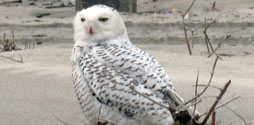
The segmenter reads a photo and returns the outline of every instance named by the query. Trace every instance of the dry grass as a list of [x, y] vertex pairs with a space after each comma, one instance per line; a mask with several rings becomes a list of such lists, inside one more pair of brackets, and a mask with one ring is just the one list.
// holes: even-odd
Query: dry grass
[[21, 49], [17, 47], [15, 41], [14, 33], [12, 30], [12, 40], [8, 40], [10, 39], [6, 38], [6, 34], [4, 32], [3, 39], [0, 39], [0, 52], [13, 51], [21, 50]]

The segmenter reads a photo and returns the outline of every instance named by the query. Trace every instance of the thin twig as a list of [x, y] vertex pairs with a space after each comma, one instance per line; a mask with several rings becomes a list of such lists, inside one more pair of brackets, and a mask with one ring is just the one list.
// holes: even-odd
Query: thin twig
[[99, 112], [97, 120], [97, 124], [99, 121], [101, 112], [102, 106], [100, 106]]
[[241, 97], [242, 96], [238, 96], [230, 100], [225, 103], [224, 103], [219, 106], [215, 108], [216, 110], [234, 101]]
[[183, 19], [184, 31], [185, 39], [188, 49], [190, 55], [192, 55], [192, 52], [191, 51], [189, 42], [187, 34], [186, 26], [184, 17], [183, 15]]
[[155, 103], [161, 106], [162, 107], [167, 108], [165, 109], [169, 109], [169, 107], [158, 102], [143, 94], [135, 90], [136, 89], [132, 86], [130, 86], [130, 89], [137, 93], [138, 94], [142, 96]]
[[193, 98], [188, 101], [187, 101], [183, 104], [186, 105], [191, 102], [195, 100], [201, 96], [208, 88], [210, 85], [212, 81], [215, 69], [218, 59], [218, 56], [217, 56], [213, 65], [213, 67], [210, 77], [209, 81], [207, 85], [203, 90], [203, 91]]
[[[220, 87], [210, 85], [209, 87], [211, 88], [215, 88], [216, 89], [221, 90], [221, 88], [218, 88]], [[198, 87], [206, 87], [208, 85], [204, 85], [201, 84], [197, 85]], [[192, 86], [195, 87], [197, 86], [195, 85]]]
[[19, 63], [23, 63], [23, 59], [21, 55], [18, 56], [20, 56], [20, 60], [17, 60], [13, 58], [1, 55], [0, 56], [0, 57], [8, 59]]
[[218, 96], [205, 96], [201, 97], [201, 99], [212, 98], [216, 98]]
[[[226, 102], [216, 107], [215, 110], [216, 110], [227, 105], [228, 104], [236, 100], [242, 96], [238, 96], [234, 98], [229, 100], [229, 101]], [[199, 116], [201, 117], [203, 116], [208, 113], [206, 112], [202, 114]]]
[[65, 125], [71, 125], [66, 122], [55, 116], [54, 117], [55, 119], [59, 121]]
[[105, 122], [111, 123], [115, 125], [121, 125], [117, 123], [103, 118], [100, 118], [100, 120], [107, 121]]
[[15, 39], [14, 32], [12, 29], [12, 35], [13, 41]]
[[193, 0], [193, 1], [189, 7], [185, 12], [185, 13], [182, 14], [183, 23], [184, 31], [185, 39], [188, 49], [190, 55], [192, 55], [192, 52], [191, 51], [189, 42], [187, 34], [186, 26], [185, 21], [185, 19], [186, 13], [187, 15], [194, 4], [196, 0]]
[[205, 30], [203, 32], [205, 36], [205, 41], [208, 53], [210, 54], [210, 51], [208, 43], [209, 39], [207, 33], [207, 29], [208, 27], [206, 21], [206, 17], [204, 18], [205, 26]]
[[217, 21], [215, 20], [214, 20], [211, 22], [207, 24], [206, 20], [207, 21], [205, 16], [204, 20], [205, 24], [205, 28], [203, 32], [203, 33], [205, 37], [206, 46], [209, 54], [211, 54], [210, 50], [211, 48], [211, 51], [215, 53], [215, 55], [219, 57], [220, 60], [222, 60], [222, 59], [214, 50], [209, 37], [207, 33], [208, 28]]
[[202, 124], [205, 124], [210, 116], [211, 114], [214, 110], [216, 106], [224, 94], [231, 83], [231, 80], [229, 80], [224, 86], [218, 97], [216, 99], [212, 106], [210, 108], [207, 114], [204, 119], [203, 118]]
[[192, 50], [194, 48], [195, 40], [195, 31], [192, 30], [191, 32], [192, 34]]
[[[197, 76], [196, 81], [195, 92], [195, 96], [197, 96], [197, 90], [199, 77], [199, 70]], [[193, 112], [193, 116], [195, 116], [196, 106], [196, 104], [197, 103], [195, 103]], [[197, 101], [197, 97], [195, 100], [195, 102]]]
[[209, 54], [208, 58], [210, 58], [216, 51], [221, 45], [223, 43], [231, 37], [231, 35], [229, 35], [225, 36], [225, 37], [218, 45], [211, 54]]
[[248, 124], [244, 118], [239, 114], [235, 112], [235, 111], [230, 108], [226, 106], [224, 107], [227, 108], [229, 110], [241, 119], [245, 124], [245, 125], [249, 125]]
[[[202, 100], [200, 99], [198, 100], [194, 102], [192, 102], [194, 103], [187, 106], [185, 107], [187, 108], [195, 105], [202, 102]], [[195, 115], [196, 114], [192, 115], [195, 116]]]
[[191, 4], [187, 10], [186, 9], [185, 13], [182, 14], [183, 17], [186, 16], [186, 15], [190, 10], [194, 4], [196, 0], [193, 0]]

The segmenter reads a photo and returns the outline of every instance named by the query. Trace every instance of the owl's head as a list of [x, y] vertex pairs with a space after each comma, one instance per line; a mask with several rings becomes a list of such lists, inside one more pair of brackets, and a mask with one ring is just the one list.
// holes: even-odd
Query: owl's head
[[74, 41], [77, 42], [77, 41], [82, 42], [94, 42], [108, 40], [120, 37], [123, 39], [128, 39], [127, 31], [124, 22], [117, 11], [114, 9], [104, 5], [97, 5], [90, 7], [79, 12], [77, 12], [73, 25], [74, 25]]

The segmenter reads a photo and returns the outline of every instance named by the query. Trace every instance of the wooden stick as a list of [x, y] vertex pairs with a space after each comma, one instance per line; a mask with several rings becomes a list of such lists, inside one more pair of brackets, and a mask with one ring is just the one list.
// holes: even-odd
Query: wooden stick
[[216, 113], [215, 110], [212, 114], [212, 120], [211, 125], [215, 125], [216, 123]]
[[207, 121], [211, 114], [214, 110], [216, 106], [224, 94], [231, 83], [231, 80], [229, 80], [224, 86], [218, 97], [216, 99], [212, 106], [210, 108], [207, 114], [203, 120], [201, 124], [205, 124]]
[[210, 51], [208, 43], [208, 39], [209, 39], [206, 32], [207, 30], [206, 17], [204, 18], [205, 26], [205, 30], [203, 32], [205, 36], [205, 41], [208, 52], [210, 55]]
[[187, 34], [186, 26], [185, 21], [185, 17], [186, 15], [190, 10], [194, 4], [196, 0], [193, 0], [193, 1], [189, 7], [185, 12], [185, 13], [182, 14], [183, 23], [184, 31], [185, 39], [188, 49], [190, 55], [192, 55], [192, 52], [191, 51], [189, 42]]
[[[199, 70], [197, 76], [196, 81], [195, 92], [195, 96], [197, 96], [197, 90], [199, 77]], [[195, 116], [196, 107], [197, 103], [196, 103], [195, 103], [194, 108], [193, 112], [193, 116]], [[197, 97], [195, 100], [195, 102], [196, 102], [197, 101]]]
[[187, 34], [186, 26], [184, 17], [183, 15], [183, 19], [184, 31], [185, 39], [188, 49], [190, 55], [192, 55], [192, 52], [191, 51], [189, 42]]

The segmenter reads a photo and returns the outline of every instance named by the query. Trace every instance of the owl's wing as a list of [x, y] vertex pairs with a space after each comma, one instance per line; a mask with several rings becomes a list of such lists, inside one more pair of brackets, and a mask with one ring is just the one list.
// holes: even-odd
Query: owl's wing
[[149, 89], [164, 100], [171, 104], [173, 103], [172, 100], [178, 105], [182, 105], [183, 99], [175, 93], [173, 84], [163, 68], [162, 68], [156, 60], [147, 53], [138, 48], [131, 44], [126, 45], [112, 44], [102, 44], [97, 46], [93, 48], [92, 54], [97, 60], [101, 62], [108, 67], [109, 67], [113, 70], [126, 74], [135, 80], [139, 84], [145, 85], [144, 86], [144, 87]]
[[150, 100], [138, 94], [129, 87], [134, 87], [134, 89], [154, 100], [164, 105], [168, 105], [168, 103], [164, 101], [161, 97], [157, 96], [149, 87], [146, 87], [146, 84], [140, 83], [135, 79], [131, 76], [126, 73], [108, 66], [92, 53], [82, 52], [73, 59], [73, 64], [81, 69], [82, 74], [74, 74], [76, 78], [83, 77], [84, 79], [83, 84], [87, 84], [92, 93], [92, 96], [101, 103], [106, 105], [120, 112], [127, 117], [131, 117], [148, 123], [157, 124], [172, 124], [174, 120], [173, 119], [171, 114], [169, 110], [162, 107]]

